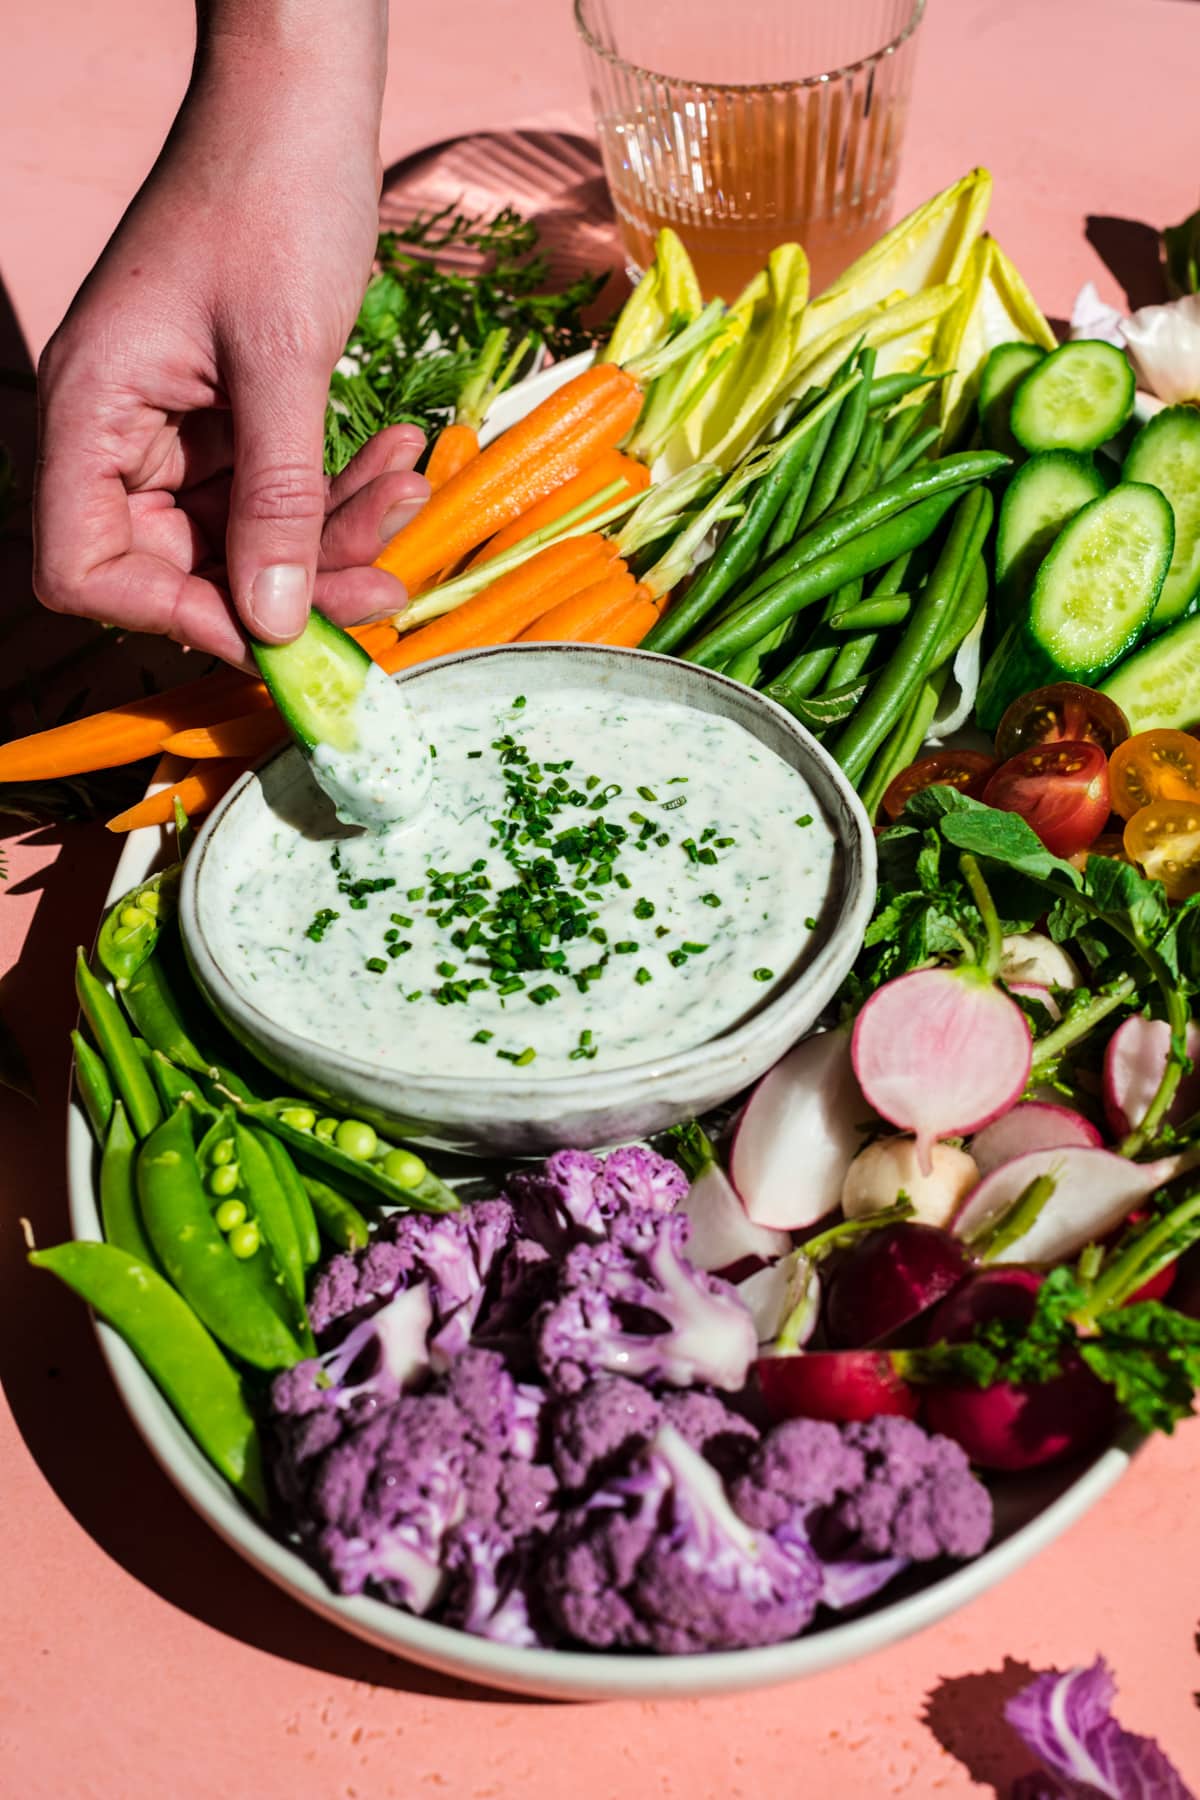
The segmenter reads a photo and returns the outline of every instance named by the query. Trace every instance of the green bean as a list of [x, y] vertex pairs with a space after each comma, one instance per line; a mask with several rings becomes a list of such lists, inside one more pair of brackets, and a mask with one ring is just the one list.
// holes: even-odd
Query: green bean
[[383, 1199], [397, 1206], [438, 1213], [457, 1210], [460, 1205], [452, 1190], [428, 1169], [418, 1187], [405, 1187], [387, 1175], [384, 1165], [391, 1146], [380, 1141], [378, 1156], [359, 1160], [320, 1134], [315, 1128], [302, 1129], [287, 1119], [288, 1112], [310, 1111], [305, 1102], [294, 1097], [248, 1102], [231, 1092], [231, 1097], [241, 1117], [265, 1128], [297, 1154], [302, 1176], [307, 1173], [307, 1164], [314, 1163], [332, 1171], [354, 1192], [374, 1200]]
[[946, 628], [939, 640], [931, 667], [938, 667], [951, 658], [976, 624], [986, 605], [988, 588], [986, 564], [980, 554], [962, 587], [953, 611], [947, 621]]
[[898, 719], [928, 671], [964, 583], [972, 573], [991, 522], [992, 502], [989, 490], [981, 484], [957, 500], [955, 514], [936, 564], [922, 589], [898, 647], [869, 690], [862, 705], [835, 742], [831, 752], [855, 786], [862, 780], [873, 756]]
[[239, 1493], [261, 1514], [268, 1510], [257, 1425], [245, 1399], [238, 1376], [191, 1308], [154, 1269], [112, 1244], [73, 1242], [29, 1254], [30, 1265], [53, 1273], [97, 1312], [130, 1346], [204, 1454]]
[[250, 1263], [237, 1260], [213, 1219], [193, 1143], [190, 1111], [181, 1107], [157, 1127], [142, 1147], [137, 1162], [138, 1194], [144, 1228], [167, 1276], [213, 1335], [241, 1360], [266, 1371], [289, 1367], [303, 1358], [305, 1351], [260, 1284], [259, 1268], [270, 1260], [264, 1251]]
[[113, 1080], [114, 1087], [124, 1101], [132, 1125], [139, 1138], [148, 1135], [160, 1121], [162, 1114], [153, 1082], [135, 1047], [132, 1033], [113, 997], [90, 969], [83, 948], [77, 948], [74, 984], [81, 1008]]
[[818, 689], [830, 670], [839, 650], [839, 640], [829, 629], [836, 610], [844, 604], [851, 604], [861, 592], [862, 581], [858, 579], [837, 589], [826, 602], [821, 621], [811, 634], [803, 650], [780, 674], [772, 685], [773, 696], [782, 704], [808, 697]]
[[749, 570], [782, 503], [794, 485], [807, 453], [842, 400], [861, 378], [854, 377], [830, 388], [821, 401], [789, 429], [793, 440], [766, 475], [757, 483], [750, 503], [692, 581], [686, 593], [668, 609], [642, 642], [641, 648], [666, 653], [683, 641]]
[[829, 513], [759, 573], [737, 599], [738, 608], [800, 568], [857, 537], [862, 532], [888, 520], [921, 500], [989, 478], [1008, 462], [992, 452], [966, 452], [925, 465], [886, 482], [848, 506]]
[[846, 583], [885, 565], [905, 550], [915, 548], [929, 536], [958, 496], [953, 489], [934, 494], [785, 575], [769, 589], [741, 605], [731, 617], [719, 622], [683, 655], [685, 659], [706, 667], [718, 666], [739, 650], [761, 638], [765, 632], [800, 609], [826, 597]]
[[209, 1062], [194, 1042], [189, 1033], [160, 955], [153, 952], [119, 989], [126, 1010], [141, 1034], [152, 1047], [176, 1063], [199, 1073], [208, 1070]]
[[111, 1079], [105, 1061], [77, 1029], [70, 1033], [74, 1054], [74, 1067], [76, 1085], [93, 1131], [99, 1141], [103, 1141], [113, 1111], [114, 1097]]
[[[842, 646], [827, 678], [824, 691], [829, 692], [839, 690], [858, 680], [871, 661], [879, 640], [878, 632], [869, 632], [851, 639]], [[905, 581], [914, 553], [907, 551], [886, 568], [876, 582], [868, 598], [877, 601], [900, 591]]]
[[885, 478], [889, 480], [896, 478], [917, 462], [941, 437], [941, 427], [935, 425], [920, 434], [896, 454], [886, 465]]
[[799, 530], [804, 531], [816, 522], [833, 504], [854, 461], [867, 422], [869, 389], [875, 362], [875, 350], [869, 347], [860, 352], [858, 366], [863, 378], [861, 383], [847, 399], [841, 410], [798, 524]]
[[99, 1183], [100, 1210], [105, 1240], [152, 1267], [156, 1266], [154, 1255], [143, 1229], [137, 1202], [135, 1171], [137, 1139], [130, 1125], [122, 1102], [118, 1100], [115, 1104], [101, 1159]]
[[840, 633], [856, 631], [879, 631], [903, 623], [911, 611], [912, 597], [904, 592], [891, 595], [872, 596], [835, 613], [830, 619], [829, 624], [832, 631]]
[[[869, 401], [872, 410], [895, 405], [917, 389], [939, 383], [947, 379], [948, 372], [930, 375], [919, 371], [912, 373], [895, 373], [872, 380]], [[913, 409], [905, 409], [920, 412], [920, 407]]]
[[861, 681], [851, 683], [839, 691], [790, 701], [775, 694], [773, 683], [764, 691], [787, 709], [806, 728], [818, 734], [852, 716], [866, 691], [867, 684]]
[[[826, 455], [830, 440], [846, 402], [844, 392], [835, 409], [830, 409], [820, 422], [815, 433], [808, 442], [807, 454], [778, 509], [762, 548], [765, 556], [771, 558], [788, 545], [794, 537], [820, 467]], [[842, 368], [849, 369], [849, 362]]]
[[305, 1174], [302, 1179], [308, 1197], [323, 1234], [336, 1249], [347, 1251], [363, 1248], [369, 1242], [370, 1232], [368, 1222], [353, 1204], [326, 1182], [316, 1177]]
[[301, 1335], [307, 1321], [305, 1306], [305, 1271], [289, 1201], [259, 1132], [238, 1119], [234, 1129], [234, 1139], [240, 1174], [239, 1198], [246, 1200], [251, 1217], [258, 1223], [262, 1236], [282, 1278], [284, 1287], [297, 1306], [296, 1330]]
[[882, 746], [861, 791], [861, 797], [869, 818], [874, 819], [884, 796], [892, 781], [917, 758], [937, 711], [949, 674], [947, 667], [935, 671], [922, 682], [893, 734]]

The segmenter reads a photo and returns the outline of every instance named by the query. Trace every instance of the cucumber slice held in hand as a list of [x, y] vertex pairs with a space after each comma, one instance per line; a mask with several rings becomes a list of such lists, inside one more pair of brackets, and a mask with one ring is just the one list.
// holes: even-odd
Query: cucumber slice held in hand
[[994, 730], [1009, 703], [1020, 694], [1065, 679], [1090, 685], [1136, 646], [1153, 613], [1172, 555], [1175, 531], [1171, 507], [1156, 487], [1124, 482], [1082, 508], [1062, 530], [1039, 569], [1028, 605], [1003, 633], [983, 673], [977, 701], [978, 722], [986, 730]]
[[1089, 452], [1113, 437], [1129, 417], [1134, 402], [1135, 384], [1132, 367], [1122, 351], [1102, 340], [1079, 339], [1063, 345], [1040, 361], [1017, 386], [1010, 415], [1011, 429], [1020, 446], [1029, 451], [1060, 449]]
[[1123, 480], [1147, 483], [1159, 489], [1172, 506], [1175, 519], [1175, 541], [1172, 562], [1161, 591], [1152, 622], [1157, 630], [1174, 622], [1187, 611], [1200, 592], [1200, 412], [1192, 405], [1175, 405], [1158, 413], [1141, 428], [1130, 449], [1121, 472]]
[[286, 724], [310, 761], [313, 773], [343, 821], [380, 830], [413, 816], [428, 793], [431, 775], [429, 750], [414, 715], [398, 689], [355, 640], [314, 609], [301, 636], [284, 645], [254, 644], [254, 652], [261, 674]]

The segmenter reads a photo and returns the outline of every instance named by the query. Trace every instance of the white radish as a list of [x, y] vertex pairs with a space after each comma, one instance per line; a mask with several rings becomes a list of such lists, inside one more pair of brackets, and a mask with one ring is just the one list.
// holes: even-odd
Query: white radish
[[1032, 1040], [1028, 1024], [1018, 1005], [976, 968], [928, 968], [904, 975], [877, 988], [858, 1014], [852, 1036], [853, 1065], [864, 1096], [875, 1110], [897, 1127], [915, 1133], [918, 1163], [925, 1174], [932, 1169], [932, 1147], [940, 1137], [966, 1135], [981, 1128], [1014, 1104], [1025, 1087], [1031, 1066]]
[[1037, 982], [1019, 981], [1011, 981], [1006, 983], [1009, 993], [1017, 998], [1035, 1002], [1043, 1008], [1053, 1024], [1059, 1023], [1062, 1017], [1062, 1009], [1050, 988]]
[[1027, 983], [1073, 990], [1081, 985], [1081, 974], [1069, 954], [1045, 934], [1035, 931], [1003, 937], [999, 974], [1007, 985]]
[[800, 1251], [794, 1251], [736, 1284], [736, 1292], [753, 1317], [760, 1346], [775, 1343], [786, 1324], [791, 1322], [790, 1347], [799, 1348], [808, 1342], [815, 1330], [820, 1315], [821, 1285], [816, 1265]]
[[1027, 1152], [994, 1169], [967, 1198], [955, 1219], [952, 1229], [970, 1245], [999, 1223], [1038, 1178], [1049, 1177], [1054, 1190], [1024, 1230], [989, 1257], [992, 1262], [1051, 1266], [1075, 1256], [1086, 1245], [1106, 1238], [1157, 1188], [1200, 1161], [1200, 1149], [1142, 1164], [1101, 1148], [1060, 1147]]
[[692, 1181], [688, 1194], [678, 1208], [691, 1221], [686, 1250], [688, 1260], [704, 1272], [720, 1272], [751, 1260], [772, 1263], [790, 1251], [792, 1241], [786, 1232], [771, 1229], [750, 1220], [739, 1196], [722, 1169], [713, 1161]]
[[730, 1157], [730, 1176], [751, 1221], [776, 1230], [800, 1230], [815, 1224], [838, 1205], [845, 1169], [864, 1139], [864, 1102], [853, 1072], [849, 1033], [840, 1029], [811, 1036], [793, 1048], [757, 1085], [737, 1121]]
[[846, 1218], [865, 1218], [894, 1205], [903, 1194], [912, 1205], [911, 1221], [938, 1227], [948, 1227], [968, 1194], [978, 1185], [980, 1172], [972, 1155], [954, 1146], [940, 1143], [931, 1146], [929, 1169], [920, 1168], [916, 1142], [910, 1135], [880, 1138], [859, 1153], [846, 1171], [841, 1198]]
[[982, 1178], [1018, 1156], [1032, 1151], [1071, 1146], [1090, 1148], [1103, 1147], [1104, 1140], [1099, 1130], [1079, 1113], [1055, 1103], [1031, 1101], [1019, 1103], [979, 1132], [971, 1141], [970, 1150]]
[[[1103, 1089], [1106, 1116], [1113, 1134], [1119, 1139], [1138, 1127], [1157, 1091], [1168, 1062], [1171, 1032], [1167, 1022], [1136, 1014], [1126, 1019], [1109, 1040], [1104, 1062]], [[1190, 1022], [1186, 1034], [1187, 1055], [1196, 1068], [1182, 1078], [1165, 1121], [1178, 1126], [1200, 1110], [1200, 1024]]]

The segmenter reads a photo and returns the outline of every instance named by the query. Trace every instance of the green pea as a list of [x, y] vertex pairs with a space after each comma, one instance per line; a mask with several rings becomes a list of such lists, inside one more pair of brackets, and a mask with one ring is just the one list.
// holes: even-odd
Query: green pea
[[309, 1108], [293, 1107], [281, 1112], [280, 1117], [283, 1122], [298, 1130], [307, 1132], [312, 1130], [317, 1122], [315, 1111]]
[[333, 1142], [339, 1127], [339, 1121], [333, 1118], [326, 1117], [317, 1120], [313, 1129], [316, 1136], [326, 1142]]
[[161, 905], [161, 897], [157, 889], [149, 888], [138, 897], [137, 906], [152, 917], [157, 918], [159, 914]]
[[122, 908], [119, 917], [120, 924], [130, 929], [150, 923], [152, 914], [138, 903]]
[[214, 1219], [221, 1232], [229, 1233], [244, 1223], [247, 1217], [247, 1208], [241, 1200], [232, 1198], [224, 1200], [215, 1210]]
[[251, 1220], [237, 1226], [229, 1233], [228, 1240], [230, 1251], [240, 1260], [248, 1260], [256, 1254], [260, 1245], [260, 1235], [257, 1225]]
[[348, 1119], [342, 1121], [338, 1126], [333, 1140], [337, 1147], [346, 1154], [358, 1160], [370, 1159], [378, 1141], [376, 1132], [370, 1125], [362, 1121]]
[[209, 1154], [209, 1158], [212, 1164], [217, 1167], [231, 1163], [235, 1156], [235, 1146], [232, 1138], [220, 1139], [213, 1145]]
[[427, 1173], [425, 1162], [418, 1156], [404, 1148], [393, 1148], [383, 1159], [382, 1167], [385, 1174], [402, 1189], [409, 1189], [418, 1187]]
[[234, 1193], [239, 1184], [239, 1170], [236, 1163], [229, 1163], [215, 1167], [210, 1174], [208, 1183], [210, 1192], [219, 1199]]

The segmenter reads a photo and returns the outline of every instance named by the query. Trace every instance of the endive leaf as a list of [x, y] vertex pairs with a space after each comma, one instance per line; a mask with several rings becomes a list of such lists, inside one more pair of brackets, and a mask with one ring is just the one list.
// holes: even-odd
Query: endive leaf
[[766, 274], [766, 294], [754, 309], [743, 341], [736, 384], [732, 380], [723, 388], [722, 405], [709, 415], [709, 428], [720, 432], [705, 456], [727, 470], [747, 452], [776, 413], [783, 397], [808, 292], [808, 262], [800, 245], [783, 244], [770, 252]]
[[983, 364], [991, 350], [1001, 342], [1027, 341], [1052, 350], [1058, 341], [1018, 272], [993, 239], [985, 235], [975, 246], [960, 284], [959, 299], [939, 333], [934, 355], [935, 367], [954, 371], [940, 389], [940, 416], [944, 445], [953, 444], [964, 428], [976, 401]]
[[662, 337], [671, 322], [688, 323], [700, 313], [703, 302], [691, 260], [678, 237], [670, 228], [663, 228], [657, 236], [654, 260], [623, 307], [608, 343], [599, 360], [624, 364], [643, 354]]
[[900, 296], [851, 317], [844, 332], [813, 347], [805, 346], [789, 377], [788, 392], [797, 395], [807, 387], [825, 385], [858, 341], [875, 348], [881, 353], [880, 364], [890, 369], [899, 368], [910, 355], [914, 366], [926, 355], [936, 325], [955, 304], [959, 290], [946, 283], [910, 296]]

